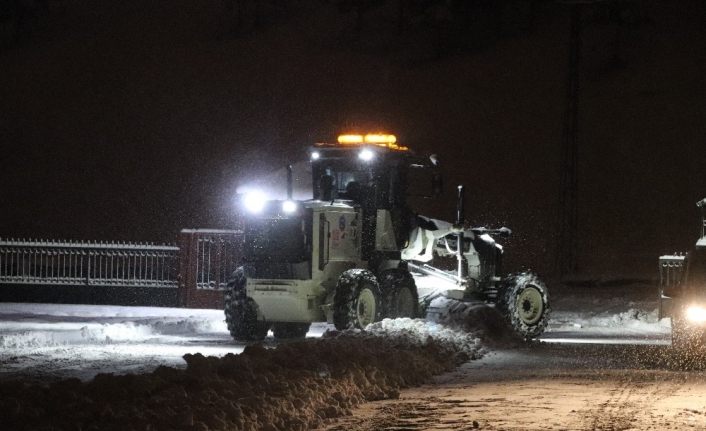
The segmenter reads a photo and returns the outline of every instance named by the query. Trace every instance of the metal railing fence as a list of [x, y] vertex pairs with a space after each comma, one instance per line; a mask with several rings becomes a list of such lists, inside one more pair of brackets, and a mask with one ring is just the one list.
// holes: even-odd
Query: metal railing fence
[[0, 239], [0, 283], [43, 285], [75, 285], [157, 287], [176, 288], [178, 284], [178, 270], [179, 248], [175, 246], [146, 243], [118, 243], [70, 241]]

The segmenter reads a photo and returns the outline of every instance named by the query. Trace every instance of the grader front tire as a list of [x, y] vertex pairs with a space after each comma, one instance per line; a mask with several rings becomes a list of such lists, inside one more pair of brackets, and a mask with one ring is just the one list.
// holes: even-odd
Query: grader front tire
[[269, 329], [268, 323], [258, 319], [258, 310], [257, 305], [251, 298], [247, 297], [246, 290], [246, 277], [244, 269], [241, 267], [235, 270], [227, 284], [225, 292], [224, 303], [225, 319], [231, 336], [237, 341], [246, 342], [263, 340], [266, 336]]
[[498, 308], [506, 318], [510, 326], [517, 335], [526, 340], [535, 338], [542, 334], [548, 323], [550, 310], [548, 292], [546, 287], [535, 274], [523, 273], [507, 278], [503, 283], [499, 292]]

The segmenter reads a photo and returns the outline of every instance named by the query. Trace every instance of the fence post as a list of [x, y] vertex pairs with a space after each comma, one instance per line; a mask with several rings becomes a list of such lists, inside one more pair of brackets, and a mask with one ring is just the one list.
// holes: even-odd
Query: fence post
[[90, 266], [91, 260], [91, 252], [89, 251], [88, 253], [87, 251], [85, 255], [86, 259], [86, 286], [90, 286], [90, 282], [91, 264]]
[[214, 240], [218, 243], [216, 244], [215, 259], [215, 267], [213, 272], [215, 280], [215, 290], [220, 290], [226, 286], [221, 286], [221, 276], [223, 253], [223, 249], [225, 246], [225, 242], [223, 236], [214, 236]]

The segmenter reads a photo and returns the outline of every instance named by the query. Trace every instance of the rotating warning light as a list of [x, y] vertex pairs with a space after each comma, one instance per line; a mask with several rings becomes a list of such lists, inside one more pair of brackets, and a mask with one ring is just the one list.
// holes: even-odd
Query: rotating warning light
[[367, 134], [364, 138], [364, 142], [372, 144], [395, 144], [397, 140], [395, 135], [387, 134]]
[[407, 147], [398, 145], [396, 136], [391, 134], [368, 134], [364, 135], [360, 134], [343, 134], [338, 136], [338, 143], [341, 145], [345, 145], [358, 146], [368, 144], [383, 147], [394, 150], [407, 151]]
[[361, 144], [364, 142], [364, 138], [362, 135], [352, 134], [346, 134], [342, 135], [338, 135], [338, 143], [341, 144]]

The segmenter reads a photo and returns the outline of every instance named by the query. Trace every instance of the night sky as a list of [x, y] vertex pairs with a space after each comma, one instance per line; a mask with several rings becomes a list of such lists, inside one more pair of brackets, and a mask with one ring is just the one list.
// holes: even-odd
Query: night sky
[[[452, 219], [454, 184], [467, 185], [467, 216], [475, 225], [510, 226], [517, 234], [507, 242], [508, 264], [550, 271], [556, 250], [562, 125], [568, 56], [569, 6], [546, 1], [488, 2], [407, 2], [412, 6], [402, 29], [398, 24], [396, 0], [363, 2], [372, 5], [357, 30], [355, 11], [331, 1], [260, 1], [259, 13], [246, 7], [240, 26], [228, 0], [67, 0], [47, 1], [48, 9], [36, 8], [25, 21], [16, 43], [12, 20], [0, 21], [0, 173], [1, 189], [0, 237], [60, 238], [173, 242], [180, 228], [227, 228], [233, 226], [233, 197], [238, 181], [307, 157], [306, 148], [313, 142], [331, 140], [341, 131], [390, 131], [419, 153], [437, 153], [444, 167], [447, 197], [422, 213]], [[689, 248], [697, 238], [699, 218], [694, 203], [706, 195], [706, 7], [703, 1], [613, 1], [585, 7], [580, 97], [579, 204], [579, 267], [585, 274], [618, 271], [655, 272], [658, 254]]]

